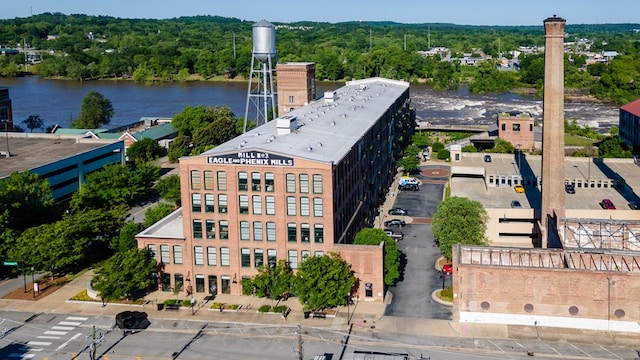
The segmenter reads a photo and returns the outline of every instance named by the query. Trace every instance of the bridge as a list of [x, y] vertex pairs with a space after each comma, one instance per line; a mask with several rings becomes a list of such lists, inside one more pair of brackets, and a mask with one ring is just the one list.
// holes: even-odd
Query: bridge
[[430, 124], [426, 122], [417, 122], [416, 130], [436, 131], [449, 132], [468, 132], [477, 133], [488, 132], [490, 126], [486, 125], [461, 125], [439, 124]]

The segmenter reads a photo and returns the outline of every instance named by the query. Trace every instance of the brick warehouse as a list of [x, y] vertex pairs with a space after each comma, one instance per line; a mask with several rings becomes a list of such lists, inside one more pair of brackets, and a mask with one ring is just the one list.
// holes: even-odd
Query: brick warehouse
[[262, 266], [285, 259], [294, 270], [305, 257], [337, 252], [351, 265], [359, 284], [352, 295], [362, 300], [382, 302], [384, 298], [383, 265], [383, 247], [350, 245], [358, 230], [371, 226], [395, 174], [395, 159], [410, 139], [415, 123], [415, 114], [410, 105], [409, 84], [403, 81], [373, 78], [349, 82], [334, 92], [326, 92], [324, 98], [292, 111], [287, 114], [200, 155], [180, 159], [180, 175], [183, 207], [137, 235], [138, 246], [150, 249], [161, 266], [159, 281], [163, 290], [170, 291], [175, 286], [200, 293], [214, 293], [242, 294], [240, 280], [254, 276]]

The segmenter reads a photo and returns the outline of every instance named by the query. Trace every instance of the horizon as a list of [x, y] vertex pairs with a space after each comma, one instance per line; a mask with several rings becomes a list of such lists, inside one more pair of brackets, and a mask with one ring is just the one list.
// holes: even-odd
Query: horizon
[[565, 19], [568, 25], [599, 24], [640, 24], [637, 14], [640, 13], [640, 1], [624, 0], [615, 1], [615, 6], [602, 7], [602, 2], [593, 0], [567, 0], [560, 2], [552, 0], [542, 0], [510, 6], [502, 0], [486, 0], [482, 2], [471, 0], [462, 0], [455, 2], [438, 2], [432, 3], [422, 0], [408, 0], [398, 6], [388, 6], [388, 2], [379, 0], [344, 2], [333, 0], [326, 0], [320, 3], [310, 12], [300, 6], [298, 1], [290, 0], [278, 0], [268, 3], [240, 0], [213, 5], [209, 0], [192, 0], [187, 8], [177, 2], [166, 0], [155, 0], [152, 5], [147, 2], [126, 2], [122, 0], [113, 0], [109, 2], [83, 2], [76, 0], [64, 1], [62, 4], [48, 0], [32, 0], [28, 3], [14, 2], [5, 5], [0, 18], [6, 20], [18, 18], [25, 18], [46, 13], [60, 13], [66, 15], [107, 16], [116, 18], [135, 19], [171, 19], [180, 17], [217, 16], [248, 21], [258, 21], [263, 19], [277, 23], [315, 22], [330, 23], [357, 22], [393, 22], [401, 24], [424, 24], [435, 23], [477, 26], [542, 26], [544, 19], [556, 15]]

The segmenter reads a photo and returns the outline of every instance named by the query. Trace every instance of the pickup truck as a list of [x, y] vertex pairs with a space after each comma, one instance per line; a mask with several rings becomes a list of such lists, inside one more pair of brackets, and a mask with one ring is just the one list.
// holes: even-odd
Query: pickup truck
[[386, 235], [397, 241], [402, 240], [403, 240], [404, 236], [404, 233], [400, 232], [392, 231], [394, 230], [385, 229], [384, 231]]

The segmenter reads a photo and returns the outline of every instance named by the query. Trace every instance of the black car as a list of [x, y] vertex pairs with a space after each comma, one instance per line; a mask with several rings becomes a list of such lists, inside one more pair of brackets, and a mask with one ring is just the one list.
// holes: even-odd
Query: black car
[[565, 189], [566, 193], [571, 194], [575, 194], [575, 189], [574, 185], [569, 183], [565, 183]]
[[398, 187], [399, 190], [405, 190], [414, 191], [418, 191], [419, 189], [419, 185], [417, 184], [412, 184], [406, 183], [408, 184], [400, 184]]
[[385, 227], [393, 226], [402, 227], [406, 225], [406, 223], [404, 220], [400, 219], [390, 219], [392, 220], [385, 221], [384, 224]]
[[408, 211], [406, 209], [397, 207], [397, 208], [390, 209], [388, 212], [389, 215], [397, 215], [406, 216], [408, 215]]
[[491, 155], [487, 155], [489, 154], [485, 155], [484, 156], [484, 162], [492, 162], [492, 160]]
[[115, 318], [116, 322], [116, 326], [122, 330], [124, 335], [131, 334], [147, 328], [150, 324], [150, 323], [145, 312], [135, 311], [124, 311], [117, 314]]

